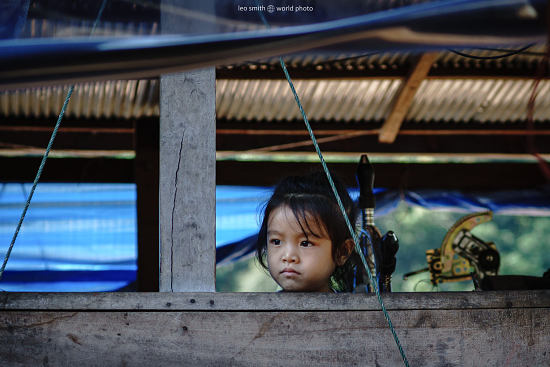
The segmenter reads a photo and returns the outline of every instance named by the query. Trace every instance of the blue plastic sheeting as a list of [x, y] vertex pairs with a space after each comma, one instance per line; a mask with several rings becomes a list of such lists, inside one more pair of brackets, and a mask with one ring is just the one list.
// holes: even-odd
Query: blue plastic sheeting
[[[0, 290], [11, 291], [111, 291], [122, 287], [136, 279], [137, 238], [136, 227], [136, 192], [134, 184], [53, 184], [45, 183], [38, 186], [20, 231], [0, 285]], [[3, 259], [10, 243], [32, 184], [9, 183], [0, 185], [0, 254]], [[86, 278], [76, 276], [76, 270], [88, 274]]]
[[[79, 291], [108, 291], [122, 287], [135, 279], [137, 250], [136, 226], [135, 185], [129, 184], [40, 184], [37, 189], [8, 264], [4, 278], [0, 283], [0, 289], [6, 290]], [[387, 215], [402, 202], [435, 210], [447, 210], [468, 213], [491, 210], [497, 214], [550, 216], [550, 190], [542, 188], [522, 191], [505, 191], [490, 193], [464, 193], [455, 191], [447, 192], [435, 190], [408, 191], [400, 192], [395, 190], [375, 189], [376, 203], [376, 216]], [[217, 262], [221, 264], [236, 261], [251, 255], [255, 246], [255, 236], [258, 230], [264, 205], [271, 195], [272, 188], [252, 187], [218, 186], [216, 190], [216, 214]], [[0, 184], [0, 253], [2, 257], [7, 250], [29, 190], [31, 184]], [[76, 275], [78, 271], [85, 272], [96, 280]], [[353, 189], [349, 192], [355, 200], [358, 195], [358, 190]], [[30, 273], [26, 278], [20, 273], [14, 278], [17, 271]], [[111, 272], [120, 272], [118, 278]]]
[[[50, 184], [46, 183], [38, 186], [20, 231], [6, 270], [136, 270], [136, 215], [135, 202], [136, 198], [135, 185], [131, 184]], [[11, 241], [29, 191], [32, 184], [2, 184], [0, 188], [0, 255], [5, 253]]]
[[130, 282], [136, 280], [136, 271], [120, 270], [114, 271], [6, 271], [0, 284], [0, 291], [23, 291], [56, 292], [60, 291], [69, 292], [86, 292], [115, 291], [125, 286]]
[[[46, 183], [38, 185], [0, 285], [0, 290], [13, 291], [111, 291], [122, 287], [136, 279], [137, 238], [136, 227], [136, 193], [134, 184], [53, 184]], [[249, 187], [218, 187], [216, 191], [217, 199], [217, 213], [216, 226], [217, 246], [241, 239], [257, 231], [260, 206], [269, 196], [272, 189]], [[32, 184], [0, 184], [0, 255], [3, 260]], [[115, 272], [121, 273], [117, 279], [112, 279]], [[76, 275], [78, 270], [89, 278]]]
[[[259, 24], [260, 18], [256, 11], [239, 12], [232, 0], [216, 1], [215, 14], [220, 16], [219, 22], [209, 22], [206, 32], [202, 26], [193, 27], [200, 35], [166, 35], [80, 38], [74, 37], [35, 39], [0, 40], [0, 89], [30, 87], [44, 83], [63, 84], [74, 80], [93, 81], [103, 78], [124, 79], [155, 77], [167, 72], [184, 71], [227, 63], [234, 63], [299, 52], [311, 56], [332, 56], [344, 53], [431, 51], [437, 49], [521, 45], [544, 42], [546, 35], [545, 17], [540, 16], [517, 16], [526, 6], [525, 0], [461, 0], [433, 1], [363, 15], [360, 7], [356, 10], [359, 14], [341, 19], [322, 22], [332, 18], [321, 15], [340, 13], [332, 0], [315, 1], [315, 9], [306, 16], [320, 14], [307, 22], [311, 24], [238, 32], [216, 33], [220, 26], [229, 22], [228, 30], [236, 30], [238, 25], [252, 17]], [[545, 14], [546, 0], [529, 0], [530, 11], [536, 14]], [[268, 11], [264, 15], [270, 25], [277, 21], [278, 15]], [[286, 23], [296, 19], [280, 14]], [[237, 25], [225, 17], [236, 16]], [[180, 2], [188, 6], [199, 2]], [[3, 34], [18, 33], [9, 29]], [[49, 9], [43, 9], [46, 20]], [[181, 13], [186, 8], [176, 7]], [[64, 15], [54, 12], [59, 19]], [[75, 17], [67, 13], [66, 18]], [[202, 17], [193, 16], [195, 21]], [[221, 9], [227, 9], [226, 15]]]
[[272, 188], [254, 187], [222, 186], [216, 187], [216, 247], [242, 239], [257, 232], [259, 227], [259, 220], [262, 210], [262, 206], [269, 198], [272, 192]]
[[[536, 189], [512, 191], [502, 191], [490, 193], [464, 193], [457, 191], [425, 190], [399, 192], [395, 190], [375, 189], [376, 207], [375, 216], [387, 215], [399, 205], [401, 201], [414, 206], [419, 206], [432, 210], [445, 210], [458, 212], [471, 213], [492, 210], [495, 214], [512, 215], [545, 216], [550, 215], [550, 187]], [[225, 264], [240, 260], [252, 255], [255, 251], [256, 237], [253, 233], [248, 236], [237, 240], [224, 246], [218, 246], [216, 260], [218, 264]], [[358, 191], [353, 189], [349, 191], [353, 199], [357, 199]]]
[[540, 216], [546, 216], [550, 215], [550, 187], [542, 187], [538, 189], [507, 191], [500, 191], [488, 193], [464, 193], [457, 191], [424, 190], [414, 191], [408, 191], [403, 193], [403, 199], [407, 204], [421, 206], [427, 209], [436, 210], [450, 210], [468, 213], [490, 210], [496, 214], [507, 215]]
[[0, 39], [17, 38], [21, 32], [27, 18], [27, 14], [31, 0], [2, 0], [0, 3]]

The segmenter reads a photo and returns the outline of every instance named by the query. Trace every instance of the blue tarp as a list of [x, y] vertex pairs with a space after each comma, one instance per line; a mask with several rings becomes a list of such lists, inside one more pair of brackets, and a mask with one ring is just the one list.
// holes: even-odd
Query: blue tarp
[[[137, 248], [136, 227], [135, 184], [49, 184], [45, 183], [38, 186], [6, 270], [5, 277], [0, 283], [0, 289], [9, 290], [87, 291], [112, 290], [135, 280]], [[377, 216], [388, 214], [402, 202], [434, 210], [446, 210], [467, 213], [490, 210], [497, 214], [550, 216], [550, 190], [546, 188], [519, 191], [502, 191], [490, 193], [466, 193], [455, 191], [425, 190], [400, 192], [395, 190], [376, 189]], [[217, 263], [222, 264], [238, 260], [251, 255], [254, 249], [255, 236], [259, 226], [263, 205], [268, 199], [272, 189], [263, 187], [218, 186], [216, 190], [216, 213]], [[31, 185], [27, 184], [0, 184], [0, 256], [6, 252]], [[356, 199], [359, 191], [351, 189], [351, 196]], [[86, 280], [90, 276], [96, 277], [94, 281]]]
[[[53, 184], [45, 183], [38, 186], [17, 239], [0, 285], [0, 290], [13, 291], [101, 291], [117, 289], [136, 279], [137, 238], [136, 233], [136, 193], [134, 184]], [[3, 259], [11, 241], [25, 202], [32, 184], [11, 184], [0, 184], [0, 255]]]
[[[231, 0], [219, 0], [204, 17], [193, 15], [193, 21], [202, 23], [193, 27], [196, 34], [128, 35], [120, 36], [118, 25], [113, 26], [112, 37], [99, 36], [85, 37], [58, 37], [40, 39], [10, 38], [0, 41], [0, 67], [3, 76], [0, 80], [0, 88], [11, 89], [46, 84], [64, 84], [74, 80], [95, 81], [102, 78], [123, 79], [155, 77], [166, 73], [245, 61], [300, 52], [308, 56], [331, 56], [343, 54], [396, 51], [405, 52], [422, 52], [448, 48], [465, 48], [519, 45], [544, 42], [547, 32], [544, 17], [518, 16], [518, 12], [526, 6], [525, 0], [454, 0], [422, 2], [392, 9], [366, 13], [362, 2], [342, 2], [341, 6], [334, 6], [332, 0], [312, 1], [312, 11], [299, 13], [276, 8], [262, 12], [263, 17], [272, 27], [268, 29], [253, 29], [262, 19], [256, 10], [240, 11], [244, 4], [255, 4], [254, 0], [236, 4]], [[26, 10], [25, 6], [11, 0], [1, 8], [10, 20], [4, 28], [0, 28], [0, 37], [16, 37]], [[92, 7], [87, 7], [87, 16], [83, 19], [72, 14], [32, 7], [35, 17], [49, 19], [56, 17], [89, 21], [96, 18]], [[181, 2], [171, 12], [179, 15], [182, 23], [190, 20], [182, 14], [203, 10], [199, 2]], [[545, 14], [546, 0], [529, 0], [529, 12]], [[254, 21], [244, 32], [243, 22]], [[121, 24], [140, 22], [131, 18]], [[109, 27], [101, 27], [102, 32], [108, 33]], [[214, 20], [200, 22], [201, 17]], [[279, 21], [286, 26], [277, 27]]]
[[[479, 212], [489, 210], [496, 214], [511, 215], [550, 216], [550, 186], [538, 189], [507, 191], [468, 193], [457, 191], [427, 190], [403, 191], [380, 189], [375, 189], [376, 205], [375, 217], [389, 214], [402, 202], [432, 210], [443, 210], [467, 213]], [[235, 242], [217, 247], [217, 264], [224, 264], [239, 260], [251, 255], [255, 249], [255, 232], [246, 238], [237, 238]], [[353, 189], [349, 192], [355, 200], [358, 196], [358, 190]]]

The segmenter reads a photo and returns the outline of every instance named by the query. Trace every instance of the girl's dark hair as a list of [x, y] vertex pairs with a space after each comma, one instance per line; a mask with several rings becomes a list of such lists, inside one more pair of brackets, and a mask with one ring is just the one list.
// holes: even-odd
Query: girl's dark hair
[[[270, 199], [266, 204], [262, 221], [256, 244], [256, 258], [263, 267], [267, 269], [266, 259], [267, 249], [267, 226], [270, 215], [276, 208], [285, 205], [292, 211], [298, 223], [306, 235], [310, 233], [315, 236], [322, 235], [314, 232], [312, 228], [325, 228], [332, 244], [332, 256], [334, 260], [345, 253], [346, 249], [344, 244], [346, 240], [352, 238], [328, 180], [324, 172], [317, 172], [302, 176], [288, 176], [278, 183]], [[353, 224], [357, 215], [357, 207], [351, 198], [344, 184], [337, 178], [333, 177], [334, 183], [350, 221]], [[337, 266], [331, 277], [332, 287], [339, 291], [350, 291], [349, 276], [350, 266], [348, 262], [342, 266]], [[310, 220], [314, 220], [314, 225], [310, 225]]]

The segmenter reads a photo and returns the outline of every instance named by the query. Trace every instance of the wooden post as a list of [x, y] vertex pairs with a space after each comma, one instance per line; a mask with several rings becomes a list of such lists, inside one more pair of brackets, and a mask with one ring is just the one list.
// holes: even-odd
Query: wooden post
[[[184, 73], [162, 75], [160, 82], [160, 282], [160, 292], [215, 291], [215, 68], [210, 68]], [[178, 3], [174, 0], [162, 0], [161, 11], [161, 26], [163, 34], [187, 32], [198, 32], [203, 25], [193, 23], [187, 18], [182, 18], [179, 12], [172, 11]], [[213, 2], [206, 1], [201, 3], [193, 2], [191, 6], [200, 6], [202, 10], [209, 5], [213, 13]]]
[[159, 210], [159, 198], [158, 194], [159, 184], [159, 126], [158, 121], [137, 121], [133, 124], [135, 129], [134, 138], [135, 150], [136, 154], [134, 164], [137, 198], [137, 240], [138, 244], [137, 275], [137, 290], [141, 292], [159, 292], [159, 219], [157, 214]]

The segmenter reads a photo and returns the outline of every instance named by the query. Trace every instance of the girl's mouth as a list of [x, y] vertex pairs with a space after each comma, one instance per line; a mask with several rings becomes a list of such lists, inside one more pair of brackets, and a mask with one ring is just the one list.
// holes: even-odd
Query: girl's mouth
[[287, 275], [294, 274], [298, 274], [296, 275], [301, 274], [295, 270], [291, 268], [285, 268], [279, 273], [284, 274], [289, 274]]

